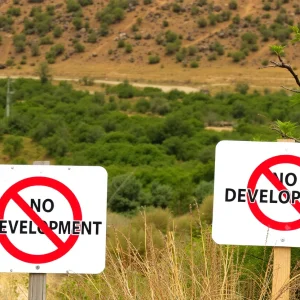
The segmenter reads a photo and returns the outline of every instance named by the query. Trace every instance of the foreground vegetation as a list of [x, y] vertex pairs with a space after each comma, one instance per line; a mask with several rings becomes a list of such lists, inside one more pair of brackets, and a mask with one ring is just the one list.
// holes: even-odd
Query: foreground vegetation
[[[221, 246], [214, 243], [211, 238], [211, 228], [207, 224], [206, 212], [208, 211], [206, 206], [195, 207], [194, 212], [176, 218], [167, 210], [158, 209], [143, 211], [130, 219], [115, 213], [108, 213], [108, 231], [106, 268], [102, 274], [94, 275], [47, 275], [47, 299], [52, 300], [104, 299], [113, 300], [157, 299], [172, 300], [182, 300], [249, 299], [271, 299], [272, 263], [272, 251], [270, 247]], [[12, 274], [1, 274], [0, 279], [1, 285], [0, 298], [9, 300], [27, 299], [27, 293], [28, 275]], [[291, 300], [298, 299], [299, 278], [299, 268], [294, 258], [292, 277], [290, 284], [291, 290]]]

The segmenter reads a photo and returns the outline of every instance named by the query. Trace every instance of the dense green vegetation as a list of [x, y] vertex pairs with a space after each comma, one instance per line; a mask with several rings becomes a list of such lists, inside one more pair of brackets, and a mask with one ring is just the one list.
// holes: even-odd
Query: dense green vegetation
[[[57, 164], [92, 165], [100, 165], [107, 168], [110, 180], [109, 191], [109, 206], [111, 210], [121, 212], [130, 212], [141, 206], [169, 207], [176, 215], [188, 211], [189, 205], [195, 201], [201, 203], [205, 196], [212, 193], [212, 184], [214, 173], [214, 146], [221, 140], [251, 140], [255, 139], [274, 140], [276, 135], [269, 128], [269, 122], [279, 119], [295, 121], [299, 120], [299, 112], [290, 109], [289, 98], [284, 92], [262, 95], [258, 93], [247, 95], [247, 89], [240, 85], [237, 89], [238, 93], [220, 93], [213, 97], [200, 93], [187, 94], [174, 90], [168, 93], [153, 88], [137, 89], [127, 83], [107, 88], [105, 93], [90, 94], [83, 91], [75, 91], [69, 83], [62, 82], [56, 87], [45, 81], [43, 85], [39, 81], [19, 79], [13, 83], [14, 92], [11, 117], [7, 120], [1, 121], [0, 135], [7, 134], [18, 136], [27, 136], [46, 148], [49, 155], [55, 158]], [[0, 115], [4, 116], [6, 90], [6, 80], [0, 80]], [[234, 126], [233, 132], [217, 132], [204, 129], [208, 125], [212, 126], [225, 125], [224, 121]]]

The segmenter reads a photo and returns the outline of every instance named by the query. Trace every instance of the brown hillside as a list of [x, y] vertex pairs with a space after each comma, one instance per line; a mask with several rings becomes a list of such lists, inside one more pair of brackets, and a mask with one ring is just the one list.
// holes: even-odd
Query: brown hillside
[[[284, 44], [288, 39], [290, 25], [300, 23], [300, 5], [298, 0], [279, 0], [275, 1], [249, 0], [225, 1], [185, 0], [181, 1], [167, 0], [154, 0], [149, 4], [144, 4], [144, 0], [104, 0], [106, 1], [94, 0], [93, 4], [81, 7], [77, 0], [68, 0], [80, 6], [78, 11], [67, 12], [67, 1], [61, 0], [45, 0], [40, 3], [28, 3], [35, 0], [0, 0], [0, 35], [2, 39], [0, 47], [0, 63], [8, 67], [1, 74], [33, 74], [37, 64], [46, 59], [47, 52], [51, 52], [51, 47], [61, 43], [64, 47], [63, 53], [57, 56], [54, 63], [50, 60], [54, 75], [79, 78], [84, 76], [122, 80], [127, 78], [133, 80], [150, 82], [177, 82], [202, 86], [211, 85], [227, 86], [241, 80], [247, 80], [254, 86], [278, 86], [282, 84], [293, 86], [293, 81], [285, 70], [257, 70], [270, 56], [269, 45], [274, 44]], [[108, 23], [105, 18], [114, 9], [121, 9], [123, 8], [121, 20], [108, 25], [107, 36], [100, 31], [101, 24]], [[299, 61], [300, 45], [288, 47], [285, 56], [297, 65]], [[42, 44], [46, 36], [54, 44], [46, 45], [39, 45], [39, 56], [32, 56], [32, 44]], [[112, 7], [111, 11], [97, 20], [96, 13], [106, 11], [108, 7]], [[62, 30], [62, 35], [57, 38], [53, 37], [56, 25]], [[158, 63], [149, 64], [149, 56], [160, 58]], [[26, 40], [16, 42], [16, 36], [23, 33]], [[84, 46], [84, 51], [77, 54], [76, 49], [77, 44]], [[231, 55], [239, 50], [235, 63]], [[33, 12], [33, 7], [41, 7], [41, 11]], [[168, 30], [177, 35], [165, 36]], [[90, 43], [92, 33], [95, 40]], [[80, 23], [75, 30], [75, 22]], [[7, 25], [13, 19], [13, 25]], [[243, 35], [248, 34], [248, 38]]]

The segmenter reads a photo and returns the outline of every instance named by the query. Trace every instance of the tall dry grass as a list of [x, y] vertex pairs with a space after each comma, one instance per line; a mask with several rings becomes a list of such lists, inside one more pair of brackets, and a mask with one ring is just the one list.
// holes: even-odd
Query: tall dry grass
[[[248, 267], [249, 247], [227, 246], [221, 246], [214, 243], [211, 237], [211, 227], [200, 218], [206, 215], [199, 208], [191, 214], [175, 218], [167, 211], [157, 209], [143, 213], [131, 219], [115, 214], [109, 214], [106, 270], [100, 275], [54, 275], [48, 276], [47, 291], [48, 299], [77, 300], [99, 299], [112, 300], [200, 300], [264, 300], [271, 299], [272, 265], [272, 256], [265, 250], [262, 260], [260, 271]], [[28, 281], [27, 276], [15, 277], [12, 273], [0, 278], [0, 299], [24, 299], [24, 289]], [[284, 288], [291, 287], [291, 299], [300, 299], [300, 285], [298, 265], [293, 270], [291, 282]], [[276, 295], [275, 299], [280, 299], [280, 295]]]

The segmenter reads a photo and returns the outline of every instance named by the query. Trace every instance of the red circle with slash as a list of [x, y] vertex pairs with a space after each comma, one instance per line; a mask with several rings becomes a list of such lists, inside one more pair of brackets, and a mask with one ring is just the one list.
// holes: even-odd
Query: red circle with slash
[[[261, 177], [263, 175], [269, 180], [278, 191], [288, 190], [280, 180], [271, 172], [270, 168], [276, 165], [283, 164], [289, 164], [296, 165], [300, 167], [300, 157], [295, 156], [291, 155], [280, 155], [268, 159], [261, 163], [254, 171], [250, 177], [247, 188], [251, 190], [252, 194], [254, 193], [258, 181]], [[300, 219], [295, 221], [287, 222], [281, 222], [270, 218], [263, 213], [259, 207], [256, 201], [250, 203], [249, 195], [247, 195], [248, 204], [251, 211], [258, 221], [270, 228], [281, 231], [288, 231], [295, 230], [300, 228]], [[300, 202], [296, 201], [292, 206], [300, 213]]]
[[59, 181], [52, 178], [45, 177], [39, 176], [41, 177], [31, 177], [18, 181], [5, 191], [0, 200], [0, 219], [4, 219], [5, 210], [10, 200], [13, 200], [28, 216], [42, 231], [51, 241], [57, 248], [56, 250], [45, 254], [32, 254], [24, 252], [13, 245], [6, 234], [0, 234], [0, 242], [7, 252], [19, 260], [29, 263], [48, 263], [60, 258], [72, 249], [78, 239], [79, 235], [70, 235], [64, 243], [60, 238], [38, 215], [18, 193], [25, 188], [36, 186], [44, 186], [54, 189], [63, 195], [69, 203], [72, 210], [74, 220], [78, 221], [82, 221], [82, 213], [80, 205], [74, 193], [65, 185]]

